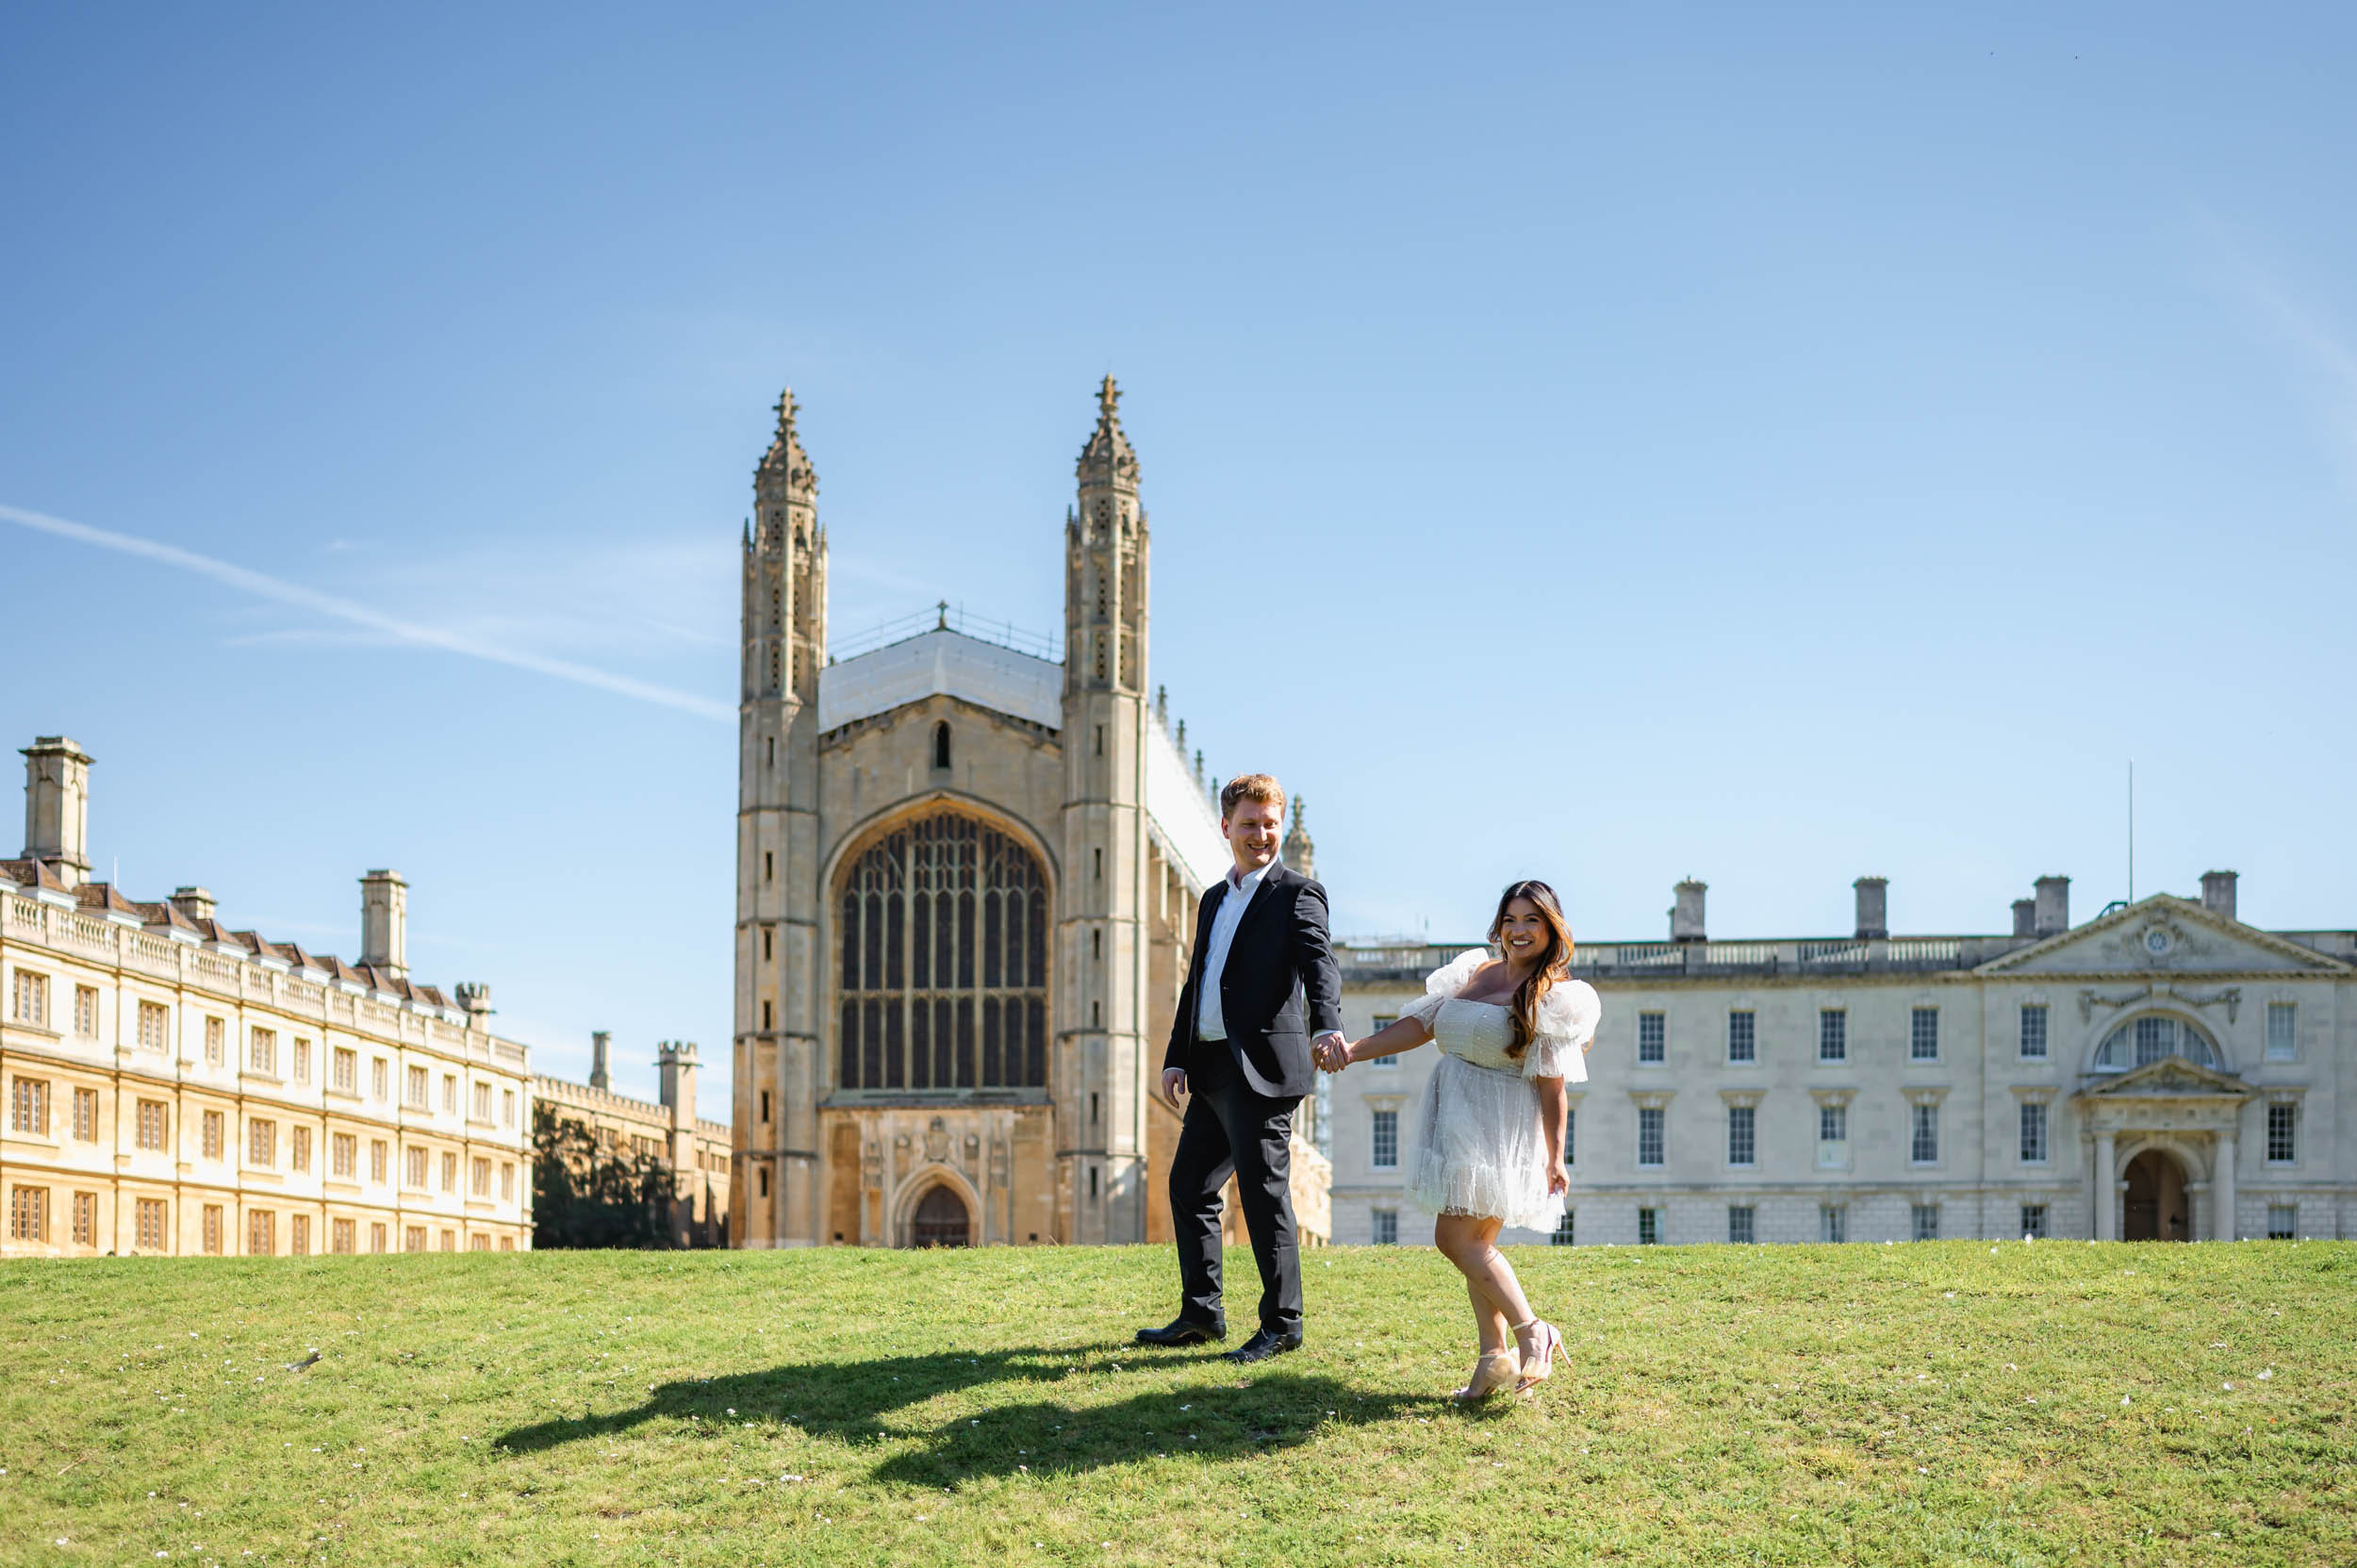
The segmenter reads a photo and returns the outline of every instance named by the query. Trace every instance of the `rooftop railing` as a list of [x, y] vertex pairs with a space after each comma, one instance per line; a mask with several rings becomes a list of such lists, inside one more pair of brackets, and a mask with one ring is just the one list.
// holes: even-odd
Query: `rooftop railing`
[[1013, 624], [971, 614], [961, 605], [953, 605], [945, 601], [927, 610], [901, 617], [829, 645], [830, 663], [846, 660], [933, 632], [947, 630], [1051, 663], [1062, 663], [1063, 652], [1060, 638], [1034, 633]]
[[[1902, 970], [1922, 972], [1968, 968], [2029, 944], [2034, 939], [1995, 936], [1715, 941], [1578, 944], [1571, 968], [1578, 974], [1636, 979], [1682, 975], [1864, 972]], [[1346, 970], [1362, 973], [1378, 970], [1428, 971], [1478, 943], [1448, 944], [1378, 938], [1337, 945], [1338, 960]]]

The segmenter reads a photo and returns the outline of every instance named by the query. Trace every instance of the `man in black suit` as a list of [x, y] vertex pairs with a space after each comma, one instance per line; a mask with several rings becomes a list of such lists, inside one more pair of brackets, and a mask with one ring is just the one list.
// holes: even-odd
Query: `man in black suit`
[[1262, 1284], [1258, 1330], [1226, 1359], [1253, 1362], [1300, 1346], [1303, 1305], [1290, 1182], [1290, 1139], [1295, 1108], [1314, 1083], [1311, 1038], [1341, 1040], [1339, 971], [1330, 946], [1323, 885], [1276, 862], [1286, 798], [1274, 777], [1247, 773], [1229, 782], [1221, 792], [1221, 821], [1235, 864], [1203, 897], [1187, 980], [1179, 999], [1162, 1080], [1162, 1096], [1177, 1109], [1186, 1096], [1181, 1131], [1169, 1176], [1174, 1234], [1181, 1270], [1182, 1304], [1176, 1322], [1137, 1331], [1141, 1344], [1182, 1345], [1224, 1339], [1219, 1194], [1232, 1171]]

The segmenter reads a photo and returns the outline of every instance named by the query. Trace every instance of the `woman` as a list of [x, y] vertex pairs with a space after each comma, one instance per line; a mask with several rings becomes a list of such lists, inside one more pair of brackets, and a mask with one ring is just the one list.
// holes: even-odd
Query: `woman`
[[1419, 1119], [1418, 1158], [1409, 1195], [1436, 1213], [1435, 1244], [1465, 1276], [1478, 1328], [1481, 1355], [1459, 1399], [1476, 1400], [1509, 1383], [1524, 1394], [1549, 1377], [1562, 1340], [1556, 1327], [1537, 1318], [1495, 1243], [1502, 1227], [1550, 1228], [1560, 1214], [1569, 1180], [1563, 1158], [1566, 1081], [1581, 1081], [1602, 1007], [1593, 987], [1567, 976], [1574, 942], [1555, 892], [1543, 882], [1525, 879], [1506, 888], [1488, 936], [1500, 957], [1469, 951], [1427, 978], [1426, 998], [1399, 1019], [1359, 1042], [1322, 1047], [1319, 1065], [1331, 1071], [1437, 1039], [1443, 1055], [1427, 1081]]

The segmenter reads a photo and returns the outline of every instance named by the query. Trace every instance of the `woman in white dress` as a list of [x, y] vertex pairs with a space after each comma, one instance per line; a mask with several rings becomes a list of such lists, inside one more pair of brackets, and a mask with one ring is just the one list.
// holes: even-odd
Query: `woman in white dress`
[[1456, 1396], [1473, 1401], [1510, 1383], [1522, 1394], [1549, 1377], [1562, 1340], [1557, 1329], [1533, 1313], [1511, 1266], [1494, 1246], [1502, 1227], [1551, 1229], [1561, 1214], [1569, 1180], [1563, 1158], [1566, 1081], [1581, 1081], [1602, 1007], [1594, 988], [1567, 975], [1574, 942], [1556, 895], [1546, 883], [1526, 879], [1507, 887], [1489, 934], [1496, 952], [1471, 950], [1427, 977], [1426, 998], [1397, 1020], [1359, 1042], [1323, 1047], [1319, 1065], [1332, 1071], [1435, 1040], [1443, 1053], [1427, 1081], [1418, 1122], [1410, 1196], [1436, 1214], [1435, 1244], [1465, 1276], [1478, 1328], [1480, 1354], [1472, 1377]]

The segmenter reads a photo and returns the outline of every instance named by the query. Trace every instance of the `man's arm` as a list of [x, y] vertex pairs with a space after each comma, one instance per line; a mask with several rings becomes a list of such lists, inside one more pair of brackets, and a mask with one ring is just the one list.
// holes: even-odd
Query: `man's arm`
[[1165, 1053], [1163, 1071], [1183, 1071], [1196, 1015], [1195, 996], [1200, 966], [1200, 950], [1208, 930], [1202, 905], [1209, 902], [1208, 893], [1198, 906], [1198, 916], [1190, 947], [1186, 970]]
[[1294, 965], [1303, 988], [1309, 1031], [1314, 1041], [1327, 1036], [1342, 1039], [1339, 967], [1331, 949], [1327, 896], [1321, 883], [1307, 880], [1295, 900], [1293, 927]]

